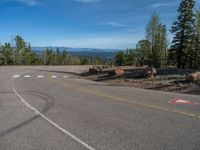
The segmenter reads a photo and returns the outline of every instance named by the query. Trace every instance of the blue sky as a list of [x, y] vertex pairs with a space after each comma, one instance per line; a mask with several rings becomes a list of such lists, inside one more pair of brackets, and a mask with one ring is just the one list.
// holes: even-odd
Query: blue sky
[[[0, 42], [9, 42], [15, 35], [19, 34], [34, 46], [59, 46], [78, 47], [101, 48], [114, 48], [121, 49], [134, 47], [138, 40], [139, 40], [145, 37], [144, 29], [150, 18], [150, 16], [153, 11], [157, 11], [160, 15], [161, 21], [170, 29], [171, 24], [176, 18], [178, 5], [181, 0], [0, 0], [0, 16], [1, 20], [0, 27]], [[171, 35], [169, 35], [169, 42], [171, 38]]]

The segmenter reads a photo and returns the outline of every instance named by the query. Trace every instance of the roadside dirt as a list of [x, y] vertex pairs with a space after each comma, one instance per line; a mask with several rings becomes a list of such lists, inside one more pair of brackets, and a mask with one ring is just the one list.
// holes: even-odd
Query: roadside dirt
[[178, 83], [170, 82], [168, 82], [164, 83], [152, 81], [148, 82], [149, 81], [142, 81], [132, 80], [134, 81], [128, 80], [121, 80], [118, 79], [114, 80], [109, 80], [105, 82], [112, 84], [111, 85], [123, 86], [134, 87], [149, 89], [159, 90], [171, 92], [184, 93], [191, 94], [200, 95], [200, 86], [199, 84], [187, 83], [176, 82]]
[[111, 85], [115, 86], [134, 87], [146, 89], [150, 89], [166, 91], [170, 92], [185, 93], [189, 94], [200, 95], [200, 83], [194, 83], [188, 82], [185, 80], [185, 76], [184, 74], [168, 75], [161, 75], [154, 78], [156, 79], [153, 80], [140, 78], [140, 79], [128, 77], [117, 78], [113, 77], [107, 75], [107, 73], [102, 73], [98, 74], [93, 74], [95, 75], [85, 74], [86, 75], [82, 76], [83, 78], [99, 82], [103, 82], [108, 83]]

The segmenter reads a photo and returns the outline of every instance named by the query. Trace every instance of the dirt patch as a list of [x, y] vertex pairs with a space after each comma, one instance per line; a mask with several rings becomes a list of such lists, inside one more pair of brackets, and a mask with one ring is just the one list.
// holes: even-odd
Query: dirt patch
[[105, 82], [110, 83], [112, 85], [121, 86], [132, 87], [136, 87], [140, 88], [149, 89], [159, 90], [171, 92], [184, 93], [191, 94], [200, 95], [200, 85], [195, 83], [185, 83], [181, 81], [173, 82], [168, 81], [162, 82], [152, 81], [136, 80], [118, 79], [113, 79], [111, 80], [105, 80]]
[[191, 94], [200, 95], [200, 83], [198, 82], [192, 82], [186, 81], [186, 76], [187, 74], [192, 72], [194, 70], [183, 70], [171, 69], [167, 70], [161, 69], [163, 70], [158, 70], [159, 74], [159, 75], [152, 80], [150, 79], [141, 78], [137, 76], [137, 72], [141, 72], [140, 71], [141, 68], [136, 68], [132, 69], [128, 69], [128, 70], [124, 77], [119, 78], [121, 77], [109, 76], [107, 73], [107, 71], [100, 74], [86, 75], [84, 78], [95, 81], [109, 83], [110, 85], [117, 86], [134, 87], [146, 89], [150, 89], [166, 91], [171, 92], [184, 93]]

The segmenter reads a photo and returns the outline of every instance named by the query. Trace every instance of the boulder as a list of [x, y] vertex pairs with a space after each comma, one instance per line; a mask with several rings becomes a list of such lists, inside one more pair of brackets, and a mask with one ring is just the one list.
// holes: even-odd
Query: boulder
[[189, 73], [186, 77], [186, 80], [193, 82], [200, 81], [200, 72], [195, 72], [190, 74]]
[[143, 77], [148, 78], [154, 78], [155, 75], [156, 77], [157, 73], [157, 72], [155, 68], [153, 67], [148, 67], [144, 69], [143, 72]]
[[97, 74], [102, 72], [102, 67], [100, 66], [93, 66], [89, 68], [89, 72], [92, 74]]
[[125, 72], [122, 68], [116, 68], [108, 73], [110, 74], [108, 75], [115, 76], [119, 76], [117, 77], [122, 76], [126, 73]]

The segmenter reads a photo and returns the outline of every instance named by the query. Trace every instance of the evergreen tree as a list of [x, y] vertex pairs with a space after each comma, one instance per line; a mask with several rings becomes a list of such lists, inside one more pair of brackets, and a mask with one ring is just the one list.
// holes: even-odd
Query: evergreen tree
[[89, 65], [90, 63], [90, 62], [89, 58], [85, 57], [81, 59], [81, 65]]
[[3, 53], [3, 47], [0, 43], [0, 65], [1, 67], [4, 63], [3, 58], [4, 60]]
[[26, 48], [25, 47], [24, 54], [24, 60], [23, 65], [31, 65], [32, 64], [33, 58], [31, 57], [34, 57], [34, 52], [33, 54], [32, 49], [30, 44], [30, 42]]
[[65, 49], [64, 49], [62, 53], [62, 65], [67, 65], [67, 61], [66, 61], [68, 53], [67, 53]]
[[150, 65], [151, 63], [151, 57], [150, 59], [151, 55], [151, 43], [147, 40], [141, 40], [141, 42], [140, 40], [136, 46], [136, 53], [137, 61], [137, 65], [142, 66], [146, 64]]
[[49, 61], [48, 63], [48, 59], [49, 49], [48, 48], [43, 52], [42, 61], [43, 66], [44, 65], [48, 65]]
[[159, 67], [166, 66], [167, 64], [167, 56], [168, 52], [167, 51], [167, 39], [166, 26], [161, 24], [158, 27], [158, 31], [156, 37], [156, 54], [158, 58], [157, 63], [157, 67]]
[[99, 56], [95, 56], [97, 57], [94, 59], [94, 65], [100, 65], [101, 63], [101, 58]]
[[57, 48], [56, 51], [55, 61], [55, 65], [61, 65], [62, 63], [62, 61], [59, 48]]
[[150, 52], [149, 56], [150, 60], [150, 65], [151, 65], [157, 68], [160, 68], [162, 63], [161, 61], [163, 56], [163, 52], [165, 51], [166, 47], [166, 41], [167, 43], [166, 36], [166, 27], [160, 23], [159, 15], [157, 13], [153, 13], [149, 22], [146, 28], [146, 39], [151, 43], [151, 47], [149, 51]]
[[12, 48], [10, 43], [5, 43], [3, 47], [2, 45], [2, 47], [3, 61], [4, 65], [12, 65], [13, 63], [13, 48]]
[[50, 49], [48, 53], [48, 59], [49, 65], [54, 65], [55, 63], [54, 58], [53, 49]]
[[194, 47], [195, 47], [193, 55], [192, 54], [193, 63], [192, 67], [195, 69], [200, 68], [200, 9], [196, 11], [195, 18], [195, 38]]
[[31, 52], [27, 54], [27, 64], [25, 65], [34, 65], [38, 64], [38, 57], [36, 53], [32, 52]]
[[178, 68], [185, 68], [187, 64], [191, 59], [191, 55], [194, 51], [193, 39], [194, 37], [194, 16], [193, 9], [195, 5], [195, 1], [193, 0], [182, 0], [181, 2], [178, 10], [179, 14], [177, 19], [173, 24], [171, 32], [175, 35], [173, 40], [171, 50], [172, 56], [175, 56], [175, 60]]
[[41, 64], [44, 65], [74, 65], [87, 64], [85, 65], [91, 64], [92, 60], [86, 57], [85, 57], [81, 59], [79, 57], [71, 56], [64, 50], [61, 56], [59, 49], [56, 50], [56, 54], [54, 54], [53, 49], [48, 49], [47, 47], [46, 51], [45, 49], [41, 57], [34, 52], [32, 50], [30, 43], [27, 44], [24, 40], [23, 38], [18, 35], [15, 38], [15, 47], [12, 47], [10, 43], [6, 43], [3, 45], [0, 44], [0, 65], [37, 65]]
[[126, 52], [126, 63], [125, 64], [130, 66], [134, 66], [136, 63], [136, 56], [135, 49], [127, 49]]
[[116, 54], [115, 59], [115, 65], [120, 66], [121, 66], [125, 65], [125, 55], [124, 51], [120, 51]]
[[26, 43], [22, 37], [18, 35], [15, 37], [15, 42], [16, 42], [15, 46], [16, 44], [15, 53], [15, 64], [20, 65], [22, 65], [24, 61], [24, 56], [25, 52], [24, 52], [26, 48]]

